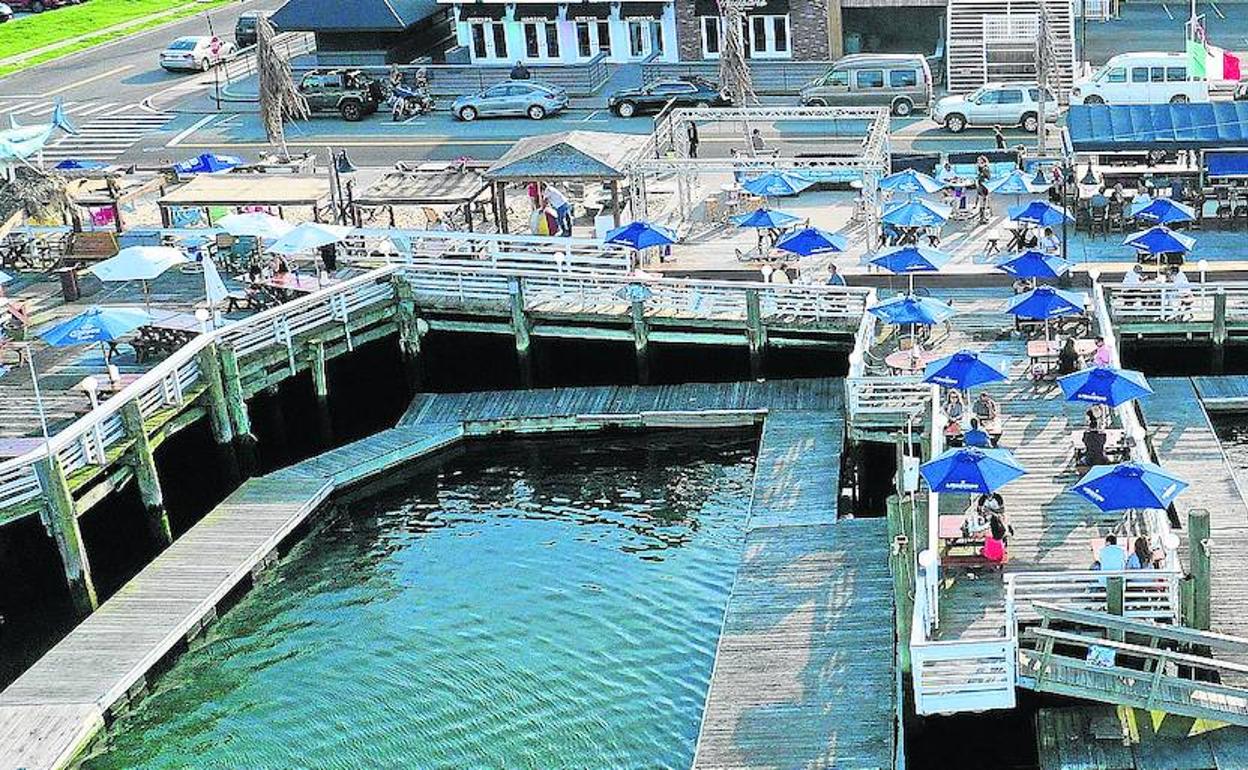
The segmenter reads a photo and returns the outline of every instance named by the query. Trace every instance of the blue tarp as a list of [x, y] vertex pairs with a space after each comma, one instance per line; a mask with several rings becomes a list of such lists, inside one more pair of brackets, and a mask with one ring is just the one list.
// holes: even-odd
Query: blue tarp
[[1209, 177], [1248, 177], [1248, 152], [1220, 152], [1205, 154], [1207, 172]]
[[1206, 103], [1151, 105], [1072, 105], [1067, 113], [1067, 128], [1073, 152], [1123, 152], [1155, 150], [1248, 148], [1248, 102], [1225, 101]]

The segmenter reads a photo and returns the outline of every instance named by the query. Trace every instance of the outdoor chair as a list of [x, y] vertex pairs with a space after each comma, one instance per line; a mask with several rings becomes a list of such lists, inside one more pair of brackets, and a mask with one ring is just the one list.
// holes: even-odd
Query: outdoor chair
[[1101, 203], [1093, 202], [1090, 206], [1090, 226], [1089, 230], [1090, 234], [1095, 235], [1099, 229], [1101, 234], [1108, 234], [1108, 228], [1107, 224], [1108, 214], [1108, 207], [1107, 203]]
[[1121, 201], [1110, 201], [1107, 210], [1106, 220], [1107, 226], [1107, 232], [1114, 232], [1121, 233], [1125, 232], [1126, 223], [1124, 205]]
[[1215, 192], [1217, 203], [1216, 215], [1219, 220], [1230, 220], [1232, 216], [1233, 208], [1231, 201], [1231, 196], [1229, 188], [1220, 186], [1215, 188]]

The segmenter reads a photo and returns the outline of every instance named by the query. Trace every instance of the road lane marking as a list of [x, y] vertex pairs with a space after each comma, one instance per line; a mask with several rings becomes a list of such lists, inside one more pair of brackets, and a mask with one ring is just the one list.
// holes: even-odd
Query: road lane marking
[[50, 96], [78, 88], [93, 82], [133, 69], [135, 65], [124, 65], [105, 72], [47, 92], [43, 96]]
[[592, 110], [588, 115], [581, 119], [581, 122], [589, 122], [594, 119], [594, 118], [601, 110]]
[[194, 123], [171, 139], [165, 146], [168, 147], [174, 147], [178, 145], [185, 139], [210, 122], [215, 119], [218, 115], [207, 115]]

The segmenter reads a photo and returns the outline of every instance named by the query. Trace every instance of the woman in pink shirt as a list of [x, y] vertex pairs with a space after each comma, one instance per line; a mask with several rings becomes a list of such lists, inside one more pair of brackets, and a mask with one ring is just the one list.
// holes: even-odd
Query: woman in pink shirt
[[1111, 353], [1103, 337], [1097, 337], [1095, 341], [1095, 352], [1093, 358], [1094, 365], [1101, 366], [1108, 366], [1112, 364], [1112, 360]]

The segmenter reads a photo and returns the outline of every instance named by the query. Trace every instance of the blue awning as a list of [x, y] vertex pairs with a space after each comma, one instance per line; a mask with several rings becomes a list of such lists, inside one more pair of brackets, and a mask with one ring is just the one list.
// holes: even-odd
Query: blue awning
[[1248, 177], [1248, 152], [1218, 152], [1216, 153], [1209, 153], [1205, 155], [1208, 177]]
[[1067, 128], [1073, 152], [1123, 152], [1157, 150], [1248, 148], [1248, 102], [1227, 102], [1151, 105], [1072, 105], [1067, 114]]

